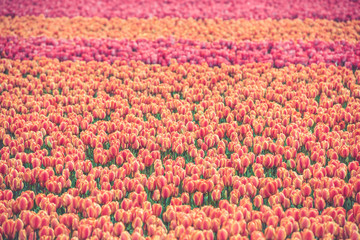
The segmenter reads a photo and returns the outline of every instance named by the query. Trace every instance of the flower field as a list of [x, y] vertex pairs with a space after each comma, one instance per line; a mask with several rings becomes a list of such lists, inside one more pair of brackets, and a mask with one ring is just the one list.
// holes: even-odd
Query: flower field
[[5, 1], [0, 2], [0, 239], [272, 239], [360, 239], [360, 1], [265, 0], [235, 1], [182, 0], [124, 1], [78, 1], [66, 0], [52, 4], [47, 1]]

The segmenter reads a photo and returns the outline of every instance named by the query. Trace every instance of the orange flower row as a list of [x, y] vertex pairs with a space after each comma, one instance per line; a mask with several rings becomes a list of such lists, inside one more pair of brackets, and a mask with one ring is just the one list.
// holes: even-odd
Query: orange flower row
[[27, 37], [45, 36], [53, 38], [59, 38], [72, 39], [77, 37], [90, 38], [106, 38], [127, 39], [131, 40], [140, 39], [155, 40], [159, 38], [164, 38], [173, 37], [176, 39], [188, 39], [206, 41], [228, 40], [236, 42], [246, 40], [252, 41], [271, 40], [279, 41], [286, 40], [313, 40], [317, 39], [326, 41], [345, 40], [352, 43], [359, 41], [359, 21], [355, 20], [344, 22], [338, 22], [330, 20], [312, 20], [308, 19], [304, 20], [291, 20], [287, 19], [279, 20], [247, 20], [243, 19], [233, 20], [209, 19], [201, 20], [188, 19], [168, 18], [159, 19], [155, 18], [149, 19], [140, 19], [134, 18], [126, 19], [112, 18], [114, 19], [74, 17], [76, 18], [52, 18], [36, 17], [32, 16], [11, 18], [2, 16], [0, 19], [0, 30], [1, 36], [10, 36]]
[[307, 66], [293, 65], [280, 69], [271, 68], [269, 64], [211, 67], [204, 65], [177, 64], [174, 60], [170, 66], [149, 65], [139, 62], [116, 62], [112, 65], [100, 62], [62, 62], [42, 58], [32, 61], [17, 61], [2, 59], [0, 63], [0, 189], [0, 232], [4, 238], [33, 238], [38, 236], [61, 237], [70, 234], [83, 240], [90, 237], [108, 238], [112, 236], [137, 239], [145, 235], [184, 238], [212, 238], [214, 232], [219, 239], [250, 237], [262, 237], [284, 239], [293, 235], [307, 239], [326, 237], [332, 235], [341, 238], [357, 237], [360, 220], [360, 166], [360, 133], [359, 94], [360, 72], [334, 66], [316, 65]]
[[[168, 100], [164, 103], [159, 96], [144, 95], [142, 98], [130, 96], [126, 99], [110, 99], [108, 94], [130, 94], [133, 89], [145, 89], [146, 84], [134, 84], [143, 77], [141, 72], [138, 77], [129, 72], [126, 80], [116, 80], [131, 69], [125, 66], [117, 67], [101, 63], [108, 73], [116, 75], [108, 82], [90, 83], [94, 89], [81, 82], [71, 83], [72, 90], [66, 86], [62, 76], [57, 74], [45, 76], [45, 68], [29, 69], [20, 68], [20, 72], [15, 71], [17, 62], [11, 61], [4, 64], [3, 71], [9, 71], [10, 75], [5, 78], [1, 88], [8, 91], [3, 91], [2, 109], [12, 116], [18, 113], [38, 112], [49, 116], [48, 120], [39, 125], [34, 123], [21, 121], [12, 123], [7, 120], [3, 122], [1, 138], [4, 145], [8, 147], [3, 149], [2, 159], [29, 149], [34, 152], [38, 151], [44, 144], [52, 148], [71, 145], [78, 147], [88, 145], [94, 148], [94, 163], [106, 164], [115, 158], [120, 164], [123, 160], [116, 158], [116, 152], [121, 148], [131, 147], [135, 149], [147, 148], [151, 150], [171, 150], [180, 155], [187, 149], [192, 157], [203, 156], [205, 151], [214, 151], [217, 145], [216, 153], [224, 154], [227, 148], [231, 151], [235, 151], [234, 144], [240, 142], [247, 147], [242, 152], [252, 150], [256, 156], [267, 151], [273, 154], [284, 154], [286, 160], [292, 161], [302, 145], [311, 155], [311, 161], [322, 162], [327, 158], [334, 159], [351, 157], [356, 159], [359, 150], [356, 144], [360, 117], [357, 108], [358, 73], [349, 76], [350, 71], [341, 68], [342, 80], [337, 77], [338, 71], [336, 67], [316, 71], [300, 66], [291, 68], [295, 76], [287, 75], [288, 80], [284, 83], [282, 77], [286, 70], [271, 70], [260, 77], [252, 76], [254, 69], [223, 67], [223, 71], [206, 82], [196, 74], [187, 80], [187, 84], [195, 80], [208, 87], [200, 89], [198, 83], [173, 96], [168, 95], [177, 88], [165, 82], [169, 80], [153, 72], [153, 77], [163, 79], [161, 85], [152, 79], [150, 81], [155, 83], [152, 90]], [[162, 134], [153, 139], [148, 137], [155, 136], [155, 114], [162, 118], [163, 126], [171, 131], [182, 131], [181, 135], [170, 137]], [[125, 126], [135, 126], [139, 116], [148, 119], [153, 126], [143, 133], [128, 131]], [[175, 73], [170, 70], [176, 67], [183, 70], [185, 66], [191, 71], [203, 66], [172, 65], [161, 69], [170, 77], [178, 78], [188, 74], [179, 72]], [[11, 75], [26, 74], [34, 72], [27, 76], [21, 89], [13, 86], [17, 84]], [[279, 161], [269, 156], [259, 162], [268, 168], [279, 165]], [[227, 90], [227, 96], [222, 103], [222, 95], [230, 82], [238, 82], [238, 94], [231, 89]], [[270, 74], [275, 76], [265, 95], [261, 87], [269, 81], [265, 76]], [[83, 116], [80, 122], [76, 117], [64, 118], [57, 111]], [[304, 132], [311, 134], [310, 138], [290, 134], [296, 129], [300, 133]], [[38, 94], [44, 103], [42, 106], [30, 99]], [[27, 160], [33, 167], [40, 166], [38, 160]], [[46, 84], [38, 84], [33, 75], [38, 75]], [[96, 118], [102, 120], [110, 116], [112, 121], [102, 121], [91, 124]], [[5, 131], [9, 131], [21, 139], [13, 140]], [[298, 171], [307, 168], [308, 164], [300, 162]], [[289, 78], [304, 78], [303, 82], [295, 83]], [[110, 146], [109, 150], [103, 149], [103, 144], [109, 140]], [[121, 118], [126, 116], [129, 122], [125, 124], [121, 122]], [[176, 106], [179, 106], [177, 114], [170, 114]], [[265, 65], [260, 65], [259, 71], [266, 72]], [[170, 112], [160, 113], [160, 108], [167, 108]], [[124, 86], [122, 92], [117, 91], [115, 86]], [[83, 67], [77, 63], [69, 63], [79, 69]], [[100, 95], [96, 98], [89, 98], [94, 95], [95, 89]], [[228, 125], [217, 124], [222, 118]], [[313, 75], [319, 73], [325, 76], [313, 78]], [[43, 89], [48, 92], [53, 92], [54, 96], [43, 93]], [[88, 98], [78, 93], [87, 91]], [[170, 116], [174, 116], [180, 123], [175, 123]], [[40, 131], [40, 125], [43, 129], [35, 136], [32, 131]], [[265, 104], [256, 104], [258, 100], [268, 102]], [[129, 105], [133, 108], [119, 107], [123, 104]], [[234, 125], [234, 121], [244, 123], [239, 126]], [[57, 65], [61, 70], [67, 63]], [[45, 65], [57, 62], [46, 60]], [[305, 94], [306, 98], [300, 101], [301, 94]], [[93, 71], [90, 63], [85, 65], [90, 67], [88, 71]], [[328, 77], [329, 82], [323, 82], [324, 77]], [[305, 85], [306, 92], [299, 88]], [[239, 99], [248, 99], [242, 104]], [[193, 120], [199, 121], [199, 125], [194, 124]], [[44, 136], [53, 131], [52, 136]], [[193, 148], [196, 143], [200, 149]], [[79, 135], [81, 129], [80, 139], [74, 136]], [[5, 69], [7, 63], [11, 68]], [[140, 63], [139, 68], [146, 67]], [[100, 78], [95, 73], [93, 77]], [[181, 93], [183, 99], [178, 99]]]

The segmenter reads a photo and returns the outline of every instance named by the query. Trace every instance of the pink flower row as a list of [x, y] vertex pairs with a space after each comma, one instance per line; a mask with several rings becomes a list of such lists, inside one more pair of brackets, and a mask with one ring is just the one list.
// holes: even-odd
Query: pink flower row
[[87, 61], [104, 61], [112, 63], [116, 60], [123, 60], [128, 62], [132, 60], [141, 61], [147, 64], [154, 64], [169, 65], [171, 59], [175, 59], [180, 63], [188, 62], [194, 64], [200, 64], [205, 62], [212, 66], [219, 66], [224, 63], [227, 64], [244, 64], [257, 62], [266, 63], [270, 62], [275, 67], [282, 67], [291, 64], [298, 64], [309, 65], [313, 63], [325, 63], [329, 65], [336, 65], [345, 66], [351, 69], [356, 69], [360, 68], [360, 43], [353, 44], [346, 41], [328, 42], [318, 40], [306, 42], [300, 40], [296, 41], [286, 41], [282, 42], [266, 41], [257, 42], [245, 41], [236, 43], [231, 41], [205, 42], [190, 40], [160, 39], [153, 41], [142, 39], [134, 41], [109, 39], [83, 39], [77, 38], [72, 40], [41, 37], [31, 38], [4, 37], [0, 39], [0, 56], [4, 58], [25, 60], [37, 57], [45, 57], [53, 59], [58, 59], [62, 61], [70, 60], [74, 61], [78, 60]]
[[102, 1], [94, 0], [81, 0], [77, 1], [69, 0], [56, 1], [36, 0], [4, 0], [0, 2], [0, 15], [13, 16], [38, 15], [42, 14], [48, 17], [74, 17], [78, 16], [91, 17], [95, 16], [109, 18], [114, 17], [127, 18], [131, 17], [144, 18], [158, 17], [162, 18], [167, 16], [171, 17], [188, 18], [212, 18], [235, 19], [241, 18], [252, 19], [281, 19], [285, 18], [294, 19], [298, 18], [303, 19], [309, 18], [314, 19], [326, 19], [342, 21], [355, 19], [359, 19], [360, 13], [360, 1], [348, 0], [334, 1], [336, 0], [319, 0], [315, 1], [307, 0], [253, 0], [249, 1], [223, 0], [216, 1], [208, 0], [201, 0], [197, 1], [187, 0], [153, 0], [149, 1], [139, 0], [140, 1], [126, 0], [119, 1], [113, 0]]

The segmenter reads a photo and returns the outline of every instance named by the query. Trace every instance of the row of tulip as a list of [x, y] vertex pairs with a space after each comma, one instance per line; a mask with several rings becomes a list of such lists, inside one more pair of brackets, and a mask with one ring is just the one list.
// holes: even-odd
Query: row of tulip
[[76, 2], [76, 5], [72, 0], [57, 1], [50, 4], [44, 0], [5, 0], [0, 2], [0, 15], [14, 16], [38, 15], [43, 14], [47, 17], [76, 17], [80, 16], [93, 17], [103, 17], [107, 18], [118, 17], [122, 18], [137, 17], [135, 18], [168, 17], [195, 18], [195, 19], [210, 18], [237, 19], [237, 18], [258, 19], [265, 19], [270, 18], [277, 19], [288, 18], [292, 19], [299, 18], [303, 19], [310, 18], [322, 18], [340, 21], [345, 21], [355, 19], [360, 19], [359, 9], [360, 5], [357, 1], [346, 0], [338, 1], [330, 1], [322, 0], [318, 1], [302, 0], [280, 0], [274, 1], [270, 0], [262, 1], [258, 0], [244, 1], [215, 1], [205, 0], [193, 1], [187, 0], [177, 1], [173, 0], [163, 1], [159, 0], [145, 1], [121, 1], [120, 5], [118, 1], [113, 0], [103, 1], [96, 1], [92, 0]]
[[[129, 239], [131, 233], [132, 239], [143, 239], [144, 234], [150, 237], [161, 237], [187, 239], [214, 239], [214, 235], [219, 239], [233, 239], [251, 237], [251, 239], [283, 239], [291, 237], [293, 239], [307, 239], [336, 237], [342, 239], [355, 239], [359, 237], [359, 228], [358, 230], [360, 205], [356, 203], [348, 215], [343, 207], [328, 207], [321, 211], [314, 208], [285, 208], [280, 204], [276, 203], [271, 206], [264, 205], [255, 197], [255, 205], [261, 205], [254, 208], [251, 199], [247, 196], [241, 199], [239, 203], [232, 203], [227, 200], [218, 200], [218, 208], [210, 205], [193, 208], [178, 198], [172, 198], [165, 211], [161, 204], [144, 201], [140, 206], [130, 198], [123, 199], [120, 206], [118, 198], [112, 198], [113, 193], [109, 191], [101, 191], [95, 196], [84, 198], [66, 193], [61, 196], [40, 194], [36, 195], [31, 191], [26, 191], [14, 201], [4, 199], [1, 208], [3, 212], [0, 219], [2, 236], [8, 239], [21, 239], [41, 237], [67, 239], [71, 236], [86, 239], [92, 236], [100, 238], [119, 237], [123, 239]], [[105, 204], [101, 206], [97, 203], [100, 196], [111, 196], [110, 200]], [[30, 202], [36, 207], [35, 211], [26, 210]], [[19, 204], [23, 209], [20, 214], [13, 210]], [[319, 200], [325, 201], [321, 197], [314, 203], [324, 204]], [[140, 196], [136, 192], [132, 192], [130, 196]]]
[[103, 39], [74, 39], [74, 40], [46, 38], [41, 37], [31, 38], [2, 37], [0, 40], [0, 56], [10, 59], [31, 60], [37, 57], [42, 57], [53, 58], [63, 61], [69, 60], [74, 61], [103, 61], [112, 63], [117, 60], [129, 62], [133, 60], [137, 61], [141, 61], [148, 64], [159, 64], [163, 66], [169, 65], [172, 59], [176, 59], [180, 63], [188, 62], [194, 64], [200, 64], [205, 62], [210, 66], [220, 66], [224, 63], [229, 65], [250, 63], [257, 62], [270, 63], [275, 67], [280, 67], [287, 66], [291, 64], [301, 64], [306, 65], [324, 63], [328, 66], [331, 64], [356, 69], [360, 68], [360, 43], [354, 44], [344, 41], [340, 42], [308, 41], [310, 42], [296, 41], [277, 42], [269, 41], [253, 42], [247, 41], [243, 42], [219, 41], [210, 43], [191, 40], [160, 39], [156, 41], [140, 40], [131, 41], [127, 40]]
[[0, 59], [0, 234], [5, 239], [33, 239], [37, 237], [60, 238], [76, 237], [82, 240], [91, 237], [108, 239], [114, 237], [139, 239], [160, 237], [190, 239], [235, 239], [244, 237], [273, 239], [298, 238], [306, 239], [334, 237], [358, 239], [360, 219], [360, 84], [360, 71], [332, 65], [327, 68], [325, 64], [293, 65], [278, 69], [266, 63], [213, 67], [207, 65], [179, 64], [173, 59], [169, 66], [147, 65], [140, 61], [86, 62], [39, 58], [31, 61]]
[[174, 18], [169, 18], [159, 19], [155, 18], [149, 19], [139, 19], [135, 18], [125, 19], [113, 18], [109, 19], [101, 18], [87, 18], [81, 17], [71, 18], [49, 18], [29, 16], [15, 18], [0, 16], [0, 37], [15, 36], [27, 38], [42, 36], [50, 38], [71, 39], [78, 38], [115, 38], [121, 40], [125, 39], [132, 40], [140, 39], [155, 40], [162, 38], [186, 39], [211, 42], [215, 41], [226, 40], [236, 42], [248, 40], [253, 41], [271, 40], [274, 41], [294, 41], [301, 39], [304, 41], [319, 40], [331, 42], [332, 41], [346, 41], [352, 43], [357, 43], [360, 39], [360, 21], [356, 20], [341, 22], [326, 20], [297, 19], [293, 20], [288, 19], [276, 20], [267, 19], [265, 20], [250, 20], [240, 19], [236, 20], [208, 19], [201, 20]]

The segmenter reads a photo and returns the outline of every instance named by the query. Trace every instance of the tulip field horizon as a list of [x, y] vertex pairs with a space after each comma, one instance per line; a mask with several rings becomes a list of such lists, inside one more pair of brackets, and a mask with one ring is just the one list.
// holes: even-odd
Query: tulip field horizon
[[2, 0], [0, 4], [0, 239], [122, 239], [190, 239], [208, 240], [263, 239], [360, 239], [360, 0], [308, 0], [148, 0], [78, 0]]

